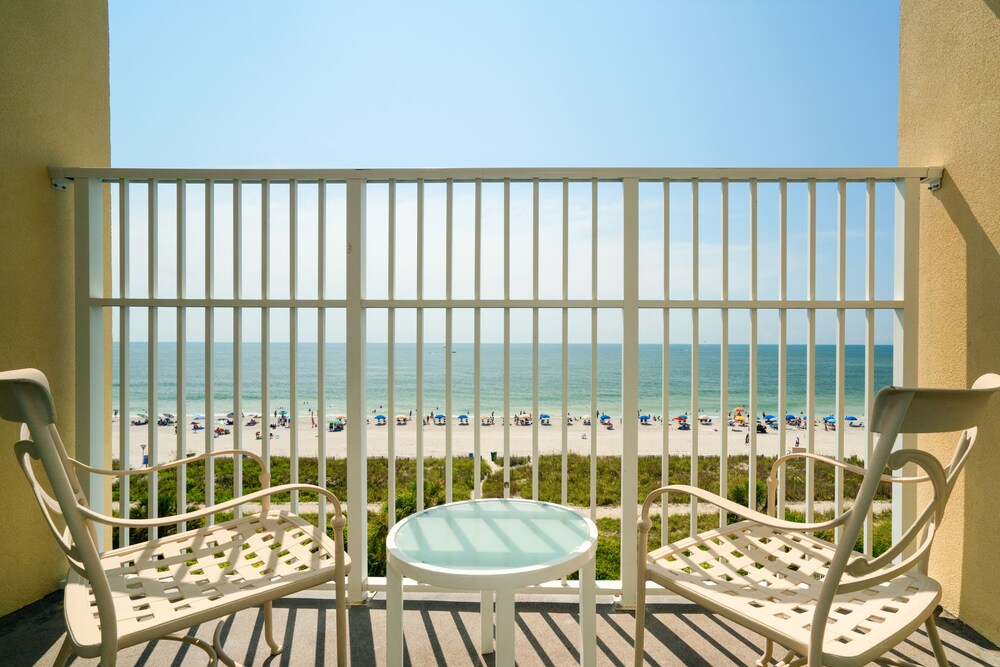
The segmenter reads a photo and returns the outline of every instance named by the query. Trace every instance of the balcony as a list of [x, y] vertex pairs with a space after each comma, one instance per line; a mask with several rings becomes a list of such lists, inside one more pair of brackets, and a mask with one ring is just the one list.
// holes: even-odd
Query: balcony
[[[610, 660], [630, 652], [634, 597], [637, 503], [663, 480], [683, 481], [758, 505], [751, 481], [766, 479], [772, 459], [794, 448], [867, 462], [874, 441], [865, 424], [878, 388], [915, 380], [915, 226], [920, 181], [940, 178], [939, 169], [646, 169], [305, 171], [57, 169], [54, 182], [73, 183], [78, 229], [78, 354], [89, 393], [76, 412], [77, 441], [95, 443], [80, 459], [127, 469], [231, 447], [261, 453], [277, 477], [326, 485], [346, 502], [350, 531], [370, 538], [347, 541], [353, 563], [349, 584], [352, 658], [360, 664], [383, 658], [385, 564], [377, 552], [386, 530], [405, 513], [470, 497], [526, 497], [559, 502], [601, 521], [599, 649]], [[241, 468], [215, 464], [188, 479], [154, 475], [88, 488], [92, 502], [123, 514], [169, 515], [207, 498], [231, 497], [254, 487]], [[726, 622], [670, 596], [653, 599], [649, 657], [660, 662], [710, 655], [745, 663], [759, 650]], [[406, 632], [412, 662], [475, 659], [475, 604], [409, 581]], [[577, 658], [572, 636], [574, 581], [558, 581], [525, 591], [529, 606], [519, 606], [519, 658], [557, 663]], [[778, 511], [806, 519], [843, 513], [855, 487], [840, 471], [827, 477], [809, 463], [781, 482]], [[868, 522], [859, 549], [876, 554], [912, 519], [916, 498], [887, 494]], [[313, 657], [323, 620], [322, 591], [293, 597], [282, 609], [295, 621], [295, 649]], [[662, 506], [661, 541], [728, 521], [726, 513], [692, 502]], [[944, 621], [953, 653], [989, 663], [993, 648]], [[231, 639], [252, 663], [261, 622], [245, 612], [231, 625]], [[325, 525], [326, 503], [292, 493], [284, 502]], [[929, 653], [917, 634], [903, 653], [918, 662]], [[123, 545], [146, 536], [106, 533], [105, 544]], [[174, 661], [173, 647], [155, 647], [142, 657]], [[106, 196], [111, 205], [110, 247], [99, 201]]]

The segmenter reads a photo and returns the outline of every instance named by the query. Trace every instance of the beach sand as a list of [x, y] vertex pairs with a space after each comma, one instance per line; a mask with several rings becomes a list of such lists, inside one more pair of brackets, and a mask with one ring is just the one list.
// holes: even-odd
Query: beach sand
[[[442, 457], [446, 455], [446, 427], [411, 422], [405, 426], [395, 426], [395, 453], [398, 458], [415, 457], [417, 430], [423, 428], [424, 457]], [[300, 418], [296, 436], [291, 427], [274, 428], [269, 451], [272, 456], [291, 456], [294, 438], [298, 457], [317, 457], [320, 429], [311, 427], [310, 417]], [[815, 453], [836, 457], [838, 452], [838, 436], [842, 433], [845, 456], [864, 456], [867, 442], [867, 429], [849, 427], [839, 431], [824, 431], [822, 424], [814, 429]], [[767, 434], [756, 434], [756, 454], [774, 456], [795, 446], [797, 437], [802, 448], [808, 447], [808, 428], [787, 427], [783, 448], [777, 431], [769, 428]], [[189, 455], [204, 453], [209, 445], [215, 451], [235, 448], [234, 434], [211, 438], [208, 446], [205, 431], [191, 431], [190, 419], [186, 425], [184, 451]], [[655, 422], [647, 426], [637, 426], [639, 455], [660, 455], [664, 450], [662, 423]], [[566, 444], [568, 452], [590, 455], [594, 441], [591, 427], [577, 421], [566, 428]], [[615, 418], [613, 431], [599, 426], [596, 431], [597, 455], [622, 455], [623, 427]], [[723, 428], [717, 421], [713, 426], [698, 426], [698, 455], [719, 456], [722, 448]], [[173, 427], [157, 427], [155, 460], [161, 463], [178, 459], [177, 436]], [[538, 450], [540, 454], [554, 454], [562, 452], [563, 430], [557, 419], [551, 426], [538, 425]], [[367, 457], [387, 457], [389, 426], [376, 426], [373, 419], [366, 427]], [[504, 456], [504, 427], [498, 423], [491, 426], [481, 426], [480, 453], [486, 459], [492, 451]], [[149, 426], [129, 426], [129, 468], [140, 467], [142, 459], [142, 445], [149, 445]], [[533, 448], [532, 426], [510, 426], [510, 455], [515, 456], [531, 455]], [[452, 454], [462, 458], [474, 450], [474, 425], [460, 426], [452, 424]], [[672, 425], [668, 429], [669, 453], [679, 455], [691, 455], [694, 430], [681, 431]], [[746, 444], [747, 428], [727, 427], [728, 455], [745, 455], [751, 453], [751, 446]], [[347, 430], [325, 432], [327, 457], [342, 458], [346, 455]], [[256, 439], [255, 433], [262, 430], [262, 424], [242, 428], [241, 448], [262, 454], [262, 441]], [[119, 424], [115, 419], [112, 428], [112, 457], [121, 458]]]

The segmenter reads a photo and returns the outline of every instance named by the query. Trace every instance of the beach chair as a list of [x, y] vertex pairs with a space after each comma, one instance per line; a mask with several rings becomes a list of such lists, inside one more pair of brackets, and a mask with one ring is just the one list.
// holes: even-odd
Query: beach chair
[[[651, 492], [643, 503], [639, 526], [635, 664], [644, 662], [645, 583], [650, 580], [766, 638], [764, 653], [756, 665], [769, 665], [775, 643], [788, 651], [777, 664], [789, 667], [813, 665], [909, 664], [884, 655], [924, 624], [938, 665], [949, 665], [932, 616], [941, 596], [941, 585], [926, 574], [932, 541], [943, 516], [947, 499], [976, 441], [977, 427], [1000, 384], [1000, 375], [983, 375], [968, 390], [885, 388], [877, 395], [870, 423], [879, 438], [867, 470], [814, 454], [792, 453], [776, 460], [769, 477], [769, 511], [773, 511], [779, 468], [791, 459], [809, 458], [864, 475], [853, 507], [831, 521], [808, 524], [780, 520], [692, 486], [670, 485]], [[934, 495], [901, 537], [888, 551], [871, 559], [853, 550], [881, 482], [930, 485]], [[708, 502], [746, 520], [680, 540], [647, 553], [653, 503], [665, 493], [690, 495]], [[945, 467], [930, 453], [914, 449], [893, 450], [898, 434], [951, 432], [962, 431], [950, 463]], [[897, 471], [910, 462], [923, 470], [919, 476], [895, 477], [883, 474], [887, 467]], [[839, 527], [842, 532], [837, 545], [816, 537], [813, 533]]]
[[[213, 663], [235, 664], [223, 651], [220, 639], [226, 616], [250, 607], [263, 606], [264, 638], [274, 656], [283, 649], [273, 638], [272, 600], [334, 580], [336, 589], [336, 633], [338, 665], [347, 664], [345, 579], [351, 563], [344, 551], [343, 533], [346, 520], [337, 497], [324, 488], [303, 484], [288, 484], [269, 488], [270, 479], [262, 458], [246, 450], [219, 451], [136, 471], [107, 471], [91, 467], [69, 457], [55, 425], [56, 413], [45, 376], [35, 369], [0, 372], [0, 419], [22, 423], [21, 439], [14, 447], [16, 457], [33, 491], [44, 518], [70, 565], [63, 598], [67, 633], [54, 664], [62, 667], [73, 653], [84, 658], [99, 658], [102, 666], [115, 665], [118, 650], [145, 642], [166, 639], [188, 643], [205, 650]], [[261, 490], [216, 505], [174, 516], [137, 520], [104, 515], [90, 507], [77, 475], [83, 473], [112, 476], [144, 474], [224, 455], [253, 458], [261, 466]], [[121, 531], [191, 522], [253, 502], [261, 503], [260, 513], [100, 553], [97, 546], [97, 530], [114, 525]], [[312, 491], [327, 498], [331, 507], [334, 538], [292, 513], [269, 508], [269, 496], [293, 490]], [[220, 618], [211, 644], [186, 632], [193, 626]], [[38, 482], [32, 460], [40, 462], [48, 484]]]

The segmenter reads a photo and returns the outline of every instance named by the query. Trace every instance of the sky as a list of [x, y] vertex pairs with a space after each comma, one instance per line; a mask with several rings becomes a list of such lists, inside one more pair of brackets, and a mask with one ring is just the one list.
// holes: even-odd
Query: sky
[[[139, 3], [110, 1], [112, 165], [116, 167], [345, 167], [892, 166], [896, 164], [899, 2], [706, 2], [304, 3], [224, 2]], [[662, 192], [644, 186], [640, 194], [640, 297], [662, 297]], [[601, 298], [621, 294], [621, 190], [601, 185], [599, 224]], [[570, 194], [570, 296], [589, 297], [590, 192], [573, 187]], [[690, 296], [690, 187], [671, 190], [671, 297]], [[702, 297], [718, 291], [719, 186], [702, 187], [699, 256]], [[730, 265], [734, 295], [747, 284], [749, 197], [745, 185], [730, 190], [732, 237]], [[761, 297], [776, 289], [776, 263], [768, 259], [775, 226], [776, 192], [763, 186], [759, 195]], [[820, 187], [820, 298], [832, 288], [835, 193]], [[891, 191], [877, 192], [878, 292], [886, 296], [891, 275]], [[160, 193], [160, 289], [176, 284], [171, 194]], [[805, 266], [801, 252], [805, 193], [790, 186], [790, 297]], [[145, 288], [144, 191], [132, 192], [133, 289]], [[315, 187], [299, 192], [300, 258], [315, 255]], [[848, 230], [849, 264], [863, 257], [863, 191], [848, 191]], [[495, 188], [484, 188], [484, 248], [502, 248], [502, 213]], [[558, 184], [542, 191], [542, 239], [560, 238], [562, 203]], [[244, 195], [245, 257], [260, 258], [259, 197]], [[561, 296], [561, 252], [544, 251], [539, 266], [543, 296]], [[287, 192], [274, 191], [270, 248], [287, 246]], [[386, 293], [384, 246], [369, 244], [369, 297]], [[220, 242], [217, 248], [215, 294], [232, 293], [232, 249]], [[512, 223], [517, 234], [530, 233], [530, 186], [512, 196]], [[189, 254], [203, 235], [203, 192], [189, 194]], [[386, 194], [377, 187], [369, 194], [370, 239], [386, 228]], [[401, 185], [396, 226], [405, 240], [415, 217], [414, 192]], [[455, 247], [456, 297], [471, 283], [472, 266], [467, 243]], [[289, 254], [274, 251], [270, 294], [288, 292]], [[428, 186], [427, 233], [443, 230], [443, 191]], [[512, 288], [516, 299], [532, 269], [530, 252], [513, 252]], [[400, 252], [396, 295], [405, 298], [415, 275], [415, 256]], [[471, 220], [471, 192], [455, 186], [456, 231]], [[330, 190], [331, 258], [342, 222], [341, 193]], [[216, 192], [217, 238], [224, 238], [232, 194]], [[494, 255], [484, 255], [484, 298], [503, 272]], [[659, 314], [645, 313], [640, 323], [643, 342], [660, 340]], [[204, 292], [204, 270], [189, 260], [187, 281], [192, 297]], [[621, 336], [616, 312], [602, 313], [602, 343]], [[672, 317], [671, 340], [690, 340], [690, 314]], [[718, 312], [702, 313], [701, 338], [718, 340]], [[245, 294], [261, 289], [254, 261], [244, 261]], [[746, 341], [748, 315], [735, 313], [730, 335], [734, 341]], [[369, 313], [370, 338], [384, 341], [384, 312]], [[761, 342], [775, 340], [777, 315], [761, 315]], [[443, 316], [428, 315], [427, 341], [443, 339]], [[514, 340], [530, 341], [530, 318], [517, 315]], [[300, 285], [315, 285], [315, 271], [306, 260], [297, 268]], [[438, 270], [425, 274], [427, 297], [443, 290]], [[427, 266], [441, 266], [441, 244], [428, 243]], [[848, 295], [864, 287], [852, 263], [848, 272]], [[471, 336], [471, 316], [456, 319], [456, 337]], [[849, 342], [860, 342], [860, 315], [849, 318]], [[804, 316], [793, 315], [789, 327], [792, 340], [804, 332]], [[171, 312], [161, 315], [161, 339], [172, 339]], [[133, 339], [145, 340], [144, 317], [133, 317]], [[222, 312], [215, 323], [222, 341], [232, 329]], [[401, 316], [399, 337], [412, 336], [412, 316]], [[304, 312], [304, 341], [315, 328], [315, 313]], [[590, 340], [584, 317], [570, 339]], [[820, 342], [833, 342], [827, 320], [823, 314]], [[342, 278], [331, 272], [331, 297], [344, 287]], [[189, 323], [196, 338], [204, 326], [193, 312]], [[882, 343], [892, 339], [887, 323], [876, 335]], [[274, 337], [288, 336], [278, 316]], [[484, 340], [497, 340], [492, 326]]]

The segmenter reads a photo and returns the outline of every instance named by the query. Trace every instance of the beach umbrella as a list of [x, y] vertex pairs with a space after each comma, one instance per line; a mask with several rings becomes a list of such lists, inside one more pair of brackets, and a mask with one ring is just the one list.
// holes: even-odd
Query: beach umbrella
[[457, 417], [460, 419], [468, 419], [468, 415], [464, 414], [461, 414]]
[[794, 414], [788, 413], [785, 417], [786, 420], [793, 419], [797, 418], [796, 417]]
[[285, 415], [289, 414], [287, 410], [279, 410], [278, 413], [280, 415]]
[[396, 415], [395, 419], [398, 420], [408, 420], [408, 416], [407, 415], [399, 414], [400, 415]]
[[550, 415], [544, 413], [540, 415], [541, 420], [542, 419], [550, 419]]
[[376, 419], [386, 419], [385, 415], [380, 414], [375, 416]]
[[776, 418], [772, 415], [769, 415], [765, 414], [764, 417], [765, 420], [773, 420]]
[[601, 413], [600, 420], [605, 420], [610, 419], [609, 415]]
[[342, 422], [342, 420], [338, 418], [334, 418], [331, 423], [336, 424], [341, 424]]
[[858, 419], [854, 416], [848, 416], [844, 418], [847, 421], [858, 421]]
[[444, 419], [446, 418], [444, 414], [436, 414], [435, 417], [435, 419]]
[[683, 415], [679, 415], [674, 418], [674, 420], [679, 421], [687, 421], [687, 417]]
[[834, 422], [836, 421], [835, 417], [831, 416], [825, 417], [824, 420], [826, 422]]

